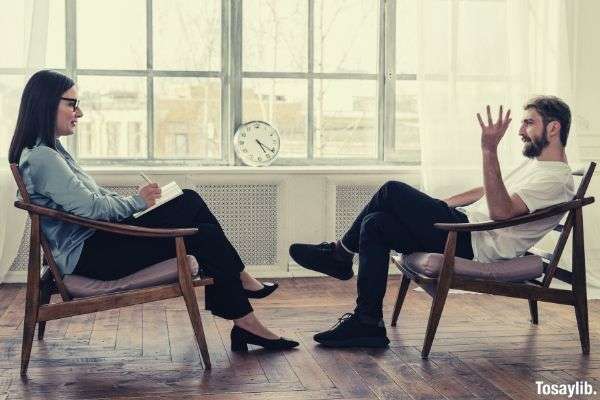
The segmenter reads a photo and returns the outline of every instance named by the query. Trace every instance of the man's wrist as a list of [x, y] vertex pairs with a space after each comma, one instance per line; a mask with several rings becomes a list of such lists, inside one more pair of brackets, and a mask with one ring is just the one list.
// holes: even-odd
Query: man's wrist
[[497, 156], [497, 148], [492, 149], [488, 148], [482, 148], [482, 152], [483, 156]]

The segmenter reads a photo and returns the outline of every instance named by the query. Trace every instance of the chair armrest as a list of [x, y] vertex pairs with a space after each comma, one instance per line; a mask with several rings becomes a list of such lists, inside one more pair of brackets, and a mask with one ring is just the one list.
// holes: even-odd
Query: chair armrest
[[571, 210], [583, 207], [594, 202], [594, 196], [581, 199], [577, 199], [561, 203], [538, 210], [532, 213], [519, 216], [510, 219], [498, 221], [489, 221], [477, 223], [439, 223], [433, 224], [436, 228], [449, 231], [483, 231], [492, 230], [519, 225], [539, 220], [553, 216], [559, 215]]
[[197, 228], [181, 228], [169, 229], [149, 228], [123, 224], [99, 221], [77, 216], [72, 214], [20, 201], [17, 201], [13, 204], [18, 208], [25, 210], [31, 213], [83, 226], [90, 228], [123, 235], [145, 237], [176, 237], [189, 236], [197, 233]]

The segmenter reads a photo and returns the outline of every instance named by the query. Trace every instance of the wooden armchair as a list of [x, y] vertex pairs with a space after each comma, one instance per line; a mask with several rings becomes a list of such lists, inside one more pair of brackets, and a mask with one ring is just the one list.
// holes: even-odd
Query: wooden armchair
[[[427, 329], [421, 356], [426, 359], [429, 354], [449, 289], [457, 289], [474, 292], [527, 299], [530, 307], [531, 319], [534, 324], [538, 323], [537, 301], [542, 301], [574, 306], [583, 354], [589, 354], [590, 348], [588, 322], [583, 224], [582, 207], [594, 202], [594, 197], [584, 197], [596, 164], [591, 162], [585, 173], [573, 173], [583, 176], [577, 192], [572, 201], [562, 203], [525, 215], [506, 220], [464, 224], [437, 223], [434, 227], [448, 231], [443, 257], [437, 274], [425, 273], [427, 268], [410, 262], [410, 257], [393, 257], [392, 261], [402, 271], [403, 275], [392, 317], [392, 326], [395, 326], [411, 281], [415, 282], [433, 297]], [[457, 274], [455, 268], [455, 252], [458, 232], [468, 232], [492, 230], [519, 225], [553, 216], [564, 214], [568, 212], [564, 225], [559, 225], [554, 229], [561, 233], [552, 254], [546, 253], [531, 248], [530, 253], [540, 256], [528, 258], [542, 262], [538, 277], [543, 274], [543, 279], [530, 278], [526, 280], [506, 281], [477, 277], [473, 274]], [[572, 246], [572, 272], [558, 266], [559, 261], [571, 231], [573, 231]], [[549, 288], [553, 278], [571, 284], [571, 290]], [[504, 262], [509, 263], [514, 260]]]
[[[75, 215], [36, 205], [31, 202], [17, 165], [12, 163], [10, 166], [23, 200], [14, 202], [15, 207], [28, 211], [31, 221], [31, 228], [26, 297], [21, 363], [21, 375], [25, 375], [30, 357], [36, 323], [38, 323], [38, 340], [43, 339], [46, 321], [72, 316], [91, 313], [182, 296], [185, 301], [198, 346], [206, 369], [210, 369], [211, 365], [194, 288], [198, 286], [205, 286], [213, 283], [212, 279], [192, 275], [183, 237], [195, 234], [198, 230], [194, 228], [172, 229], [154, 229], [87, 219]], [[50, 248], [40, 227], [40, 220], [42, 216], [80, 225], [86, 227], [124, 235], [147, 237], [169, 237], [174, 238], [176, 245], [177, 282], [80, 298], [73, 298], [64, 282], [63, 277], [53, 258]], [[50, 304], [50, 296], [55, 293], [61, 294], [62, 302]], [[43, 250], [47, 266], [41, 267], [40, 245]]]

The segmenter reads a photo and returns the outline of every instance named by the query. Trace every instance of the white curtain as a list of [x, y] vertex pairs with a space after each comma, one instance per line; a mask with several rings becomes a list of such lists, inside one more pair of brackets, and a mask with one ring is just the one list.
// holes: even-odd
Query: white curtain
[[48, 27], [49, 4], [48, 0], [28, 0], [16, 2], [9, 0], [0, 0], [0, 53], [3, 57], [0, 61], [0, 67], [11, 73], [0, 73], [0, 156], [3, 161], [0, 164], [0, 282], [2, 282], [16, 256], [21, 240], [26, 221], [26, 213], [14, 208], [13, 203], [15, 199], [16, 187], [8, 166], [7, 157], [10, 142], [15, 125], [20, 98], [25, 82], [32, 73], [44, 66], [46, 54], [46, 42]]
[[[482, 185], [480, 138], [480, 129], [475, 116], [477, 112], [484, 112], [487, 104], [491, 105], [497, 114], [497, 107], [501, 104], [512, 109], [513, 121], [500, 145], [499, 154], [502, 170], [508, 171], [523, 158], [518, 133], [524, 103], [533, 96], [543, 94], [557, 95], [572, 106], [573, 118], [567, 150], [567, 156], [572, 167], [581, 167], [577, 134], [579, 121], [575, 91], [578, 41], [596, 39], [589, 37], [577, 37], [577, 15], [581, 14], [580, 3], [568, 0], [511, 0], [501, 1], [419, 0], [419, 21], [428, 21], [420, 25], [418, 37], [420, 51], [418, 68], [422, 162], [425, 191], [435, 196], [444, 197]], [[598, 248], [593, 241], [600, 219], [593, 207], [586, 211], [587, 267], [588, 293], [590, 298], [600, 298], [600, 270], [596, 266], [598, 259]], [[563, 257], [566, 265], [570, 265], [570, 249], [567, 248]], [[541, 244], [552, 246], [552, 238], [545, 238]]]
[[[480, 129], [475, 116], [477, 112], [483, 113], [488, 103], [496, 113], [500, 104], [512, 110], [513, 121], [501, 144], [500, 153], [501, 164], [508, 169], [521, 159], [521, 144], [517, 135], [523, 105], [527, 99], [537, 94], [555, 94], [570, 102], [572, 73], [569, 61], [570, 15], [569, 0], [509, 0], [505, 1], [425, 0], [419, 2], [419, 20], [428, 22], [420, 25], [419, 33], [420, 49], [418, 69], [423, 172], [426, 190], [434, 195], [443, 196], [455, 193], [457, 187], [467, 189], [481, 184]], [[570, 143], [569, 149], [577, 147]]]

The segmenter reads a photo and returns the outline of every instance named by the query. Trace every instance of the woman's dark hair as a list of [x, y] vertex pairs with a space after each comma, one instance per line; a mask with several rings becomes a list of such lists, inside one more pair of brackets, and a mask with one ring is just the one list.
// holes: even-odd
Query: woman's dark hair
[[560, 124], [560, 139], [563, 146], [566, 146], [571, 124], [571, 114], [569, 106], [561, 99], [555, 96], [538, 96], [528, 101], [524, 108], [526, 110], [534, 108], [540, 115], [544, 124], [544, 132], [549, 122], [554, 121], [558, 121]]
[[32, 148], [39, 137], [48, 146], [55, 149], [55, 141], [56, 119], [58, 107], [62, 94], [74, 86], [74, 81], [65, 75], [49, 70], [41, 70], [31, 76], [23, 91], [16, 125], [10, 146], [8, 159], [10, 163], [18, 163], [22, 151], [25, 147]]

